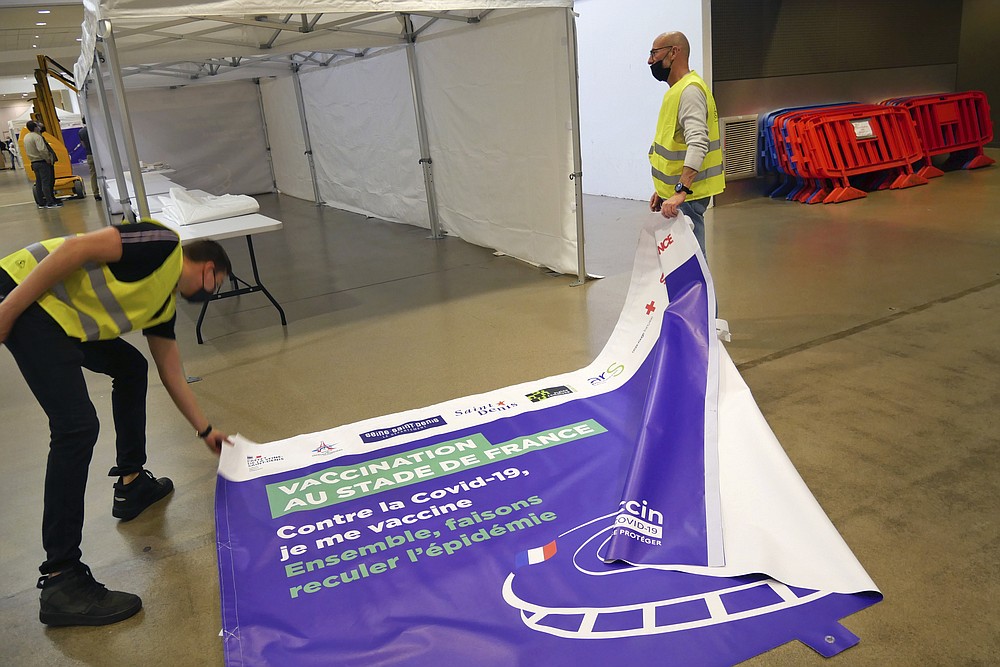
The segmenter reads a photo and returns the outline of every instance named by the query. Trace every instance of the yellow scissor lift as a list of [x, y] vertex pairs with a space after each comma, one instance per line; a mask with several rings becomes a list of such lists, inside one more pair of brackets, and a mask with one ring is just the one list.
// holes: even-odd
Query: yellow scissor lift
[[[48, 80], [49, 75], [64, 84], [74, 92], [78, 92], [72, 73], [47, 56], [37, 55], [39, 68], [35, 70], [35, 95], [31, 117], [36, 122], [41, 121], [47, 131], [42, 134], [56, 155], [54, 191], [57, 197], [71, 197], [82, 198], [86, 196], [85, 186], [82, 178], [73, 174], [69, 154], [64, 142], [59, 121]], [[20, 131], [17, 141], [25, 172], [30, 182], [34, 185], [36, 178], [24, 149], [24, 138], [28, 132], [26, 127]]]

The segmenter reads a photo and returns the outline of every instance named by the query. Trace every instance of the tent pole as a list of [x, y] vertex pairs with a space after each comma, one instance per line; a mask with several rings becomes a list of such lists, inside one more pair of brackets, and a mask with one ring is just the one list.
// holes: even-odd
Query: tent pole
[[[94, 64], [95, 77], [94, 81], [98, 95], [99, 104], [102, 110], [108, 137], [108, 144], [115, 176], [119, 192], [124, 196], [121, 200], [124, 215], [131, 222], [135, 222], [135, 216], [132, 210], [123, 168], [118, 150], [118, 145], [115, 135], [109, 103], [104, 87], [103, 76], [100, 60], [100, 55], [95, 49]], [[110, 209], [111, 203], [110, 198], [106, 200], [105, 207], [110, 218], [111, 213]]]
[[272, 185], [273, 191], [277, 191], [276, 179], [268, 131], [264, 105], [262, 95], [259, 78], [252, 79], [257, 87], [258, 98], [264, 136], [265, 147], [272, 181]]
[[111, 20], [104, 19], [99, 22], [99, 33], [104, 32], [101, 36], [104, 40], [110, 69], [109, 73], [113, 89], [118, 105], [119, 114], [122, 124], [122, 129], [126, 155], [138, 207], [140, 218], [145, 219], [150, 217], [149, 208], [140, 167], [133, 129], [128, 111], [126, 98]]
[[431, 238], [436, 239], [445, 238], [440, 229], [440, 224], [433, 178], [433, 173], [425, 115], [415, 50], [415, 36], [409, 16], [404, 14], [403, 19], [406, 36], [406, 52], [416, 119], [420, 152], [421, 157], [419, 161], [423, 172], [431, 232]]
[[570, 100], [572, 117], [573, 167], [573, 173], [568, 177], [574, 182], [577, 237], [577, 244], [578, 266], [577, 279], [570, 286], [581, 286], [588, 280], [585, 265], [585, 243], [583, 205], [582, 170], [582, 157], [580, 127], [579, 98], [579, 75], [577, 34], [574, 15], [572, 8], [566, 8], [567, 26], [567, 40], [569, 56], [570, 92]]
[[317, 206], [323, 205], [320, 194], [310, 137], [306, 113], [299, 75], [300, 65], [296, 64], [292, 66], [293, 76], [293, 82], [303, 135], [305, 147], [305, 154], [307, 155], [312, 181], [314, 193], [314, 201]]

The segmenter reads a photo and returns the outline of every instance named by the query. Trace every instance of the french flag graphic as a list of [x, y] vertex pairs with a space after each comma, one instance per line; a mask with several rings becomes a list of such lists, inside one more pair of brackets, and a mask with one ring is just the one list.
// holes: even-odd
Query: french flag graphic
[[544, 546], [533, 548], [517, 554], [515, 558], [515, 568], [518, 568], [539, 563], [549, 559], [555, 555], [557, 551], [556, 541], [554, 540]]

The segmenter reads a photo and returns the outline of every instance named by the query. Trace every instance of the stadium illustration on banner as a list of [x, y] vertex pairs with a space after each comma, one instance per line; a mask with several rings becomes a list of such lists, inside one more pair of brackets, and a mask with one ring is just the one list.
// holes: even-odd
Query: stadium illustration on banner
[[628, 295], [612, 337], [595, 361], [583, 369], [441, 404], [265, 444], [236, 437], [221, 459], [215, 504], [226, 665], [344, 665], [731, 665], [795, 639], [828, 657], [860, 641], [838, 621], [881, 600], [879, 591], [797, 474], [715, 333], [715, 299], [710, 275], [685, 218], [648, 225], [641, 233]]
[[[791, 588], [769, 577], [747, 577], [737, 580], [726, 578], [709, 580], [704, 591], [693, 594], [676, 595], [676, 582], [650, 566], [617, 566], [607, 561], [608, 534], [616, 528], [610, 524], [618, 514], [610, 514], [572, 529], [551, 544], [550, 550], [554, 556], [559, 544], [563, 547], [564, 563], [553, 563], [552, 569], [510, 573], [504, 583], [504, 600], [519, 612], [525, 625], [534, 630], [572, 639], [610, 639], [680, 632], [757, 617], [804, 605], [835, 593]], [[561, 584], [580, 593], [581, 602], [602, 599], [609, 601], [600, 607], [581, 604], [571, 607], [542, 605], [546, 591]], [[831, 643], [825, 636], [822, 643], [812, 647], [828, 656]], [[619, 579], [623, 576], [636, 580], [640, 594], [632, 582], [624, 588]], [[836, 653], [857, 642], [856, 637], [838, 646]], [[790, 633], [786, 640], [809, 637]], [[580, 543], [571, 543], [575, 532]], [[582, 579], [572, 584], [572, 578]], [[724, 659], [715, 664], [727, 664]]]

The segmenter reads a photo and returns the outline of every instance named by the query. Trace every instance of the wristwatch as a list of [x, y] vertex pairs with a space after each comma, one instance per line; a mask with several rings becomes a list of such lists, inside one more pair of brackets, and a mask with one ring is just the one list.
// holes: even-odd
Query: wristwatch
[[688, 195], [693, 194], [693, 191], [685, 186], [682, 182], [678, 182], [674, 188], [674, 192], [678, 194], [682, 192]]

